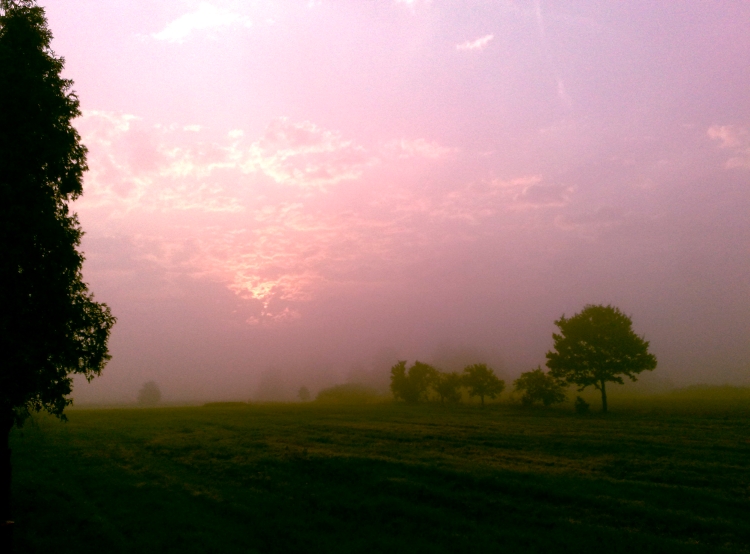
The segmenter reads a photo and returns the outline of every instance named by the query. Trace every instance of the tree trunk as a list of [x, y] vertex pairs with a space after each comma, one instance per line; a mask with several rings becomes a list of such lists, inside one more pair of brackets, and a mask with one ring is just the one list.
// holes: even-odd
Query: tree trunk
[[0, 551], [9, 553], [12, 552], [12, 538], [13, 526], [11, 510], [11, 466], [10, 433], [13, 427], [13, 414], [11, 410], [3, 410], [0, 419], [0, 537]]
[[603, 379], [601, 382], [602, 405], [602, 411], [603, 413], [607, 413], [607, 398], [605, 384], [606, 383]]

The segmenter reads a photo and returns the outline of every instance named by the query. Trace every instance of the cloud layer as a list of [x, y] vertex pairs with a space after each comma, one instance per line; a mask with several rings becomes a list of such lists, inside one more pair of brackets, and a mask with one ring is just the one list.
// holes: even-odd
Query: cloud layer
[[84, 227], [85, 275], [97, 297], [110, 303], [119, 319], [113, 338], [113, 359], [103, 378], [79, 390], [128, 395], [149, 379], [161, 380], [166, 397], [249, 395], [272, 367], [291, 383], [313, 375], [319, 384], [345, 378], [354, 369], [384, 368], [393, 357], [429, 359], [436, 352], [480, 352], [510, 376], [543, 362], [556, 319], [592, 303], [613, 303], [632, 316], [637, 330], [650, 340], [662, 371], [676, 382], [741, 382], [750, 359], [746, 298], [750, 297], [750, 186], [750, 114], [747, 107], [750, 6], [730, 1], [684, 6], [619, 3], [607, 7], [548, 5], [539, 2], [319, 1], [238, 2], [234, 0], [145, 2], [46, 3], [57, 52], [66, 57], [66, 77], [72, 78], [86, 114], [76, 122], [90, 155], [83, 196], [75, 205]]

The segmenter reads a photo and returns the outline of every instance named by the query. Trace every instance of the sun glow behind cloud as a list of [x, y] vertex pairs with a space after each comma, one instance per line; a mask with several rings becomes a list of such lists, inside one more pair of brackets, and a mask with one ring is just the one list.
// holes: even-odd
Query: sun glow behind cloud
[[[222, 283], [243, 299], [260, 302], [248, 322], [255, 324], [295, 320], [302, 317], [304, 303], [326, 294], [327, 290], [356, 282], [364, 286], [381, 286], [400, 266], [412, 264], [427, 254], [420, 247], [427, 228], [433, 241], [443, 234], [446, 241], [469, 240], [481, 224], [520, 210], [559, 208], [567, 203], [574, 189], [546, 183], [540, 175], [502, 181], [458, 183], [448, 189], [416, 194], [410, 177], [384, 181], [385, 175], [458, 162], [459, 151], [425, 139], [395, 139], [369, 148], [310, 122], [293, 122], [286, 118], [272, 119], [262, 136], [250, 141], [240, 130], [228, 132], [222, 141], [204, 140], [201, 128], [149, 125], [135, 116], [89, 111], [78, 123], [90, 152], [90, 171], [87, 177], [87, 194], [76, 206], [83, 216], [95, 212], [103, 227], [138, 229], [139, 240], [148, 245], [149, 257], [167, 270]], [[198, 217], [202, 224], [185, 226], [186, 217]], [[337, 197], [347, 198], [345, 207], [336, 201]]]

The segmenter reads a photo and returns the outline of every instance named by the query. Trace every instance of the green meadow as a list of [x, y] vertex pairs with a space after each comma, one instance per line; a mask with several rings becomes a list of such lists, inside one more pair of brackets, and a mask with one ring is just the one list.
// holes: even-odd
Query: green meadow
[[703, 403], [697, 411], [675, 396], [670, 402], [612, 403], [610, 414], [575, 415], [571, 409], [527, 409], [507, 404], [442, 406], [385, 403], [356, 406], [309, 404], [221, 404], [182, 408], [70, 410], [67, 424], [40, 415], [12, 435], [17, 552], [177, 553], [410, 552], [686, 552], [750, 552], [750, 404]]

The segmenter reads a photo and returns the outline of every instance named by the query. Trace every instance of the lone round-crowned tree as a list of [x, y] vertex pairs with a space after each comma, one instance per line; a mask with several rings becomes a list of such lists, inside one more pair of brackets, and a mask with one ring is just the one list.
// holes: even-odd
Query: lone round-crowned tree
[[633, 381], [637, 380], [636, 375], [646, 370], [653, 370], [657, 364], [657, 360], [648, 350], [649, 342], [638, 336], [632, 329], [632, 320], [614, 306], [587, 305], [582, 311], [570, 318], [563, 316], [554, 323], [561, 332], [553, 334], [554, 350], [547, 352], [546, 357], [551, 376], [565, 382], [578, 385], [580, 390], [592, 385], [601, 392], [603, 412], [607, 412], [606, 382], [623, 383], [622, 376], [626, 376]]
[[82, 194], [82, 176], [86, 168], [86, 150], [70, 121], [80, 115], [78, 98], [71, 89], [72, 82], [61, 77], [64, 61], [50, 49], [51, 36], [43, 9], [32, 0], [0, 0], [0, 196], [0, 283], [0, 349], [3, 358], [0, 376], [0, 506], [4, 537], [0, 550], [8, 546], [10, 531], [10, 486], [11, 479], [9, 435], [13, 425], [21, 423], [33, 411], [46, 410], [62, 418], [72, 387], [72, 374], [80, 374], [89, 380], [100, 373], [109, 358], [107, 344], [114, 318], [106, 305], [95, 302], [82, 278], [83, 254], [78, 250], [82, 233], [77, 217], [69, 211], [68, 203]]
[[463, 381], [468, 390], [470, 396], [480, 396], [481, 404], [483, 407], [485, 396], [494, 399], [503, 392], [505, 386], [505, 382], [497, 377], [492, 369], [486, 366], [486, 364], [481, 363], [470, 365], [464, 368]]

